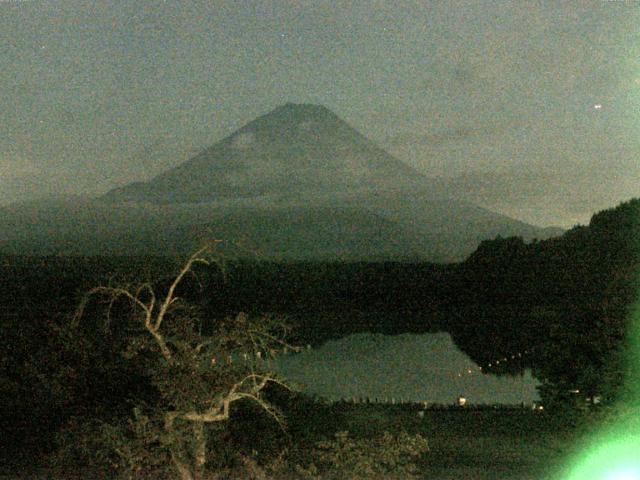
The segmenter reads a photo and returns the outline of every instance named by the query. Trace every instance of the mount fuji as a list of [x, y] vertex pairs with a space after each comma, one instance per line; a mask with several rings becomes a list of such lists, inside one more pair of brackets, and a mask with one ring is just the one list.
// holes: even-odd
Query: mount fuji
[[235, 254], [255, 256], [260, 259], [285, 261], [314, 260], [364, 261], [369, 260], [418, 260], [448, 262], [464, 259], [484, 239], [517, 235], [527, 240], [560, 234], [559, 230], [538, 228], [449, 196], [442, 183], [423, 175], [386, 152], [323, 106], [304, 104], [286, 104], [254, 120], [185, 162], [145, 182], [136, 182], [111, 190], [101, 197], [82, 200], [40, 202], [14, 205], [0, 209], [0, 249], [15, 253], [98, 254], [187, 254], [206, 236], [222, 239]]

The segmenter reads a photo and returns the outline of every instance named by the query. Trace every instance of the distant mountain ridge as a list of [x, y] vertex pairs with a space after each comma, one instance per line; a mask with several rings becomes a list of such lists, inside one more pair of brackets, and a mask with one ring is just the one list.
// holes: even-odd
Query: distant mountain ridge
[[112, 190], [97, 199], [73, 202], [37, 202], [26, 205], [12, 205], [0, 210], [0, 247], [12, 252], [121, 255], [128, 254], [184, 254], [189, 252], [203, 236], [213, 236], [231, 244], [241, 241], [264, 259], [291, 260], [327, 260], [358, 261], [370, 259], [419, 260], [446, 262], [461, 260], [471, 253], [482, 240], [517, 235], [527, 240], [547, 238], [562, 231], [541, 229], [490, 211], [465, 201], [448, 197], [438, 182], [423, 175], [386, 152], [323, 106], [304, 104], [287, 104], [257, 118], [185, 162], [145, 182], [136, 182]]

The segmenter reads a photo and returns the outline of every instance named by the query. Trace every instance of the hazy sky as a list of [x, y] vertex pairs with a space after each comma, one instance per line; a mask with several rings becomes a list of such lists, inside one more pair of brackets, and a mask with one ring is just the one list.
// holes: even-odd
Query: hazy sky
[[53, 193], [102, 192], [116, 185], [147, 178], [187, 159], [197, 149], [211, 144], [256, 117], [288, 101], [323, 104], [370, 138], [426, 175], [457, 177], [463, 185], [482, 185], [475, 196], [499, 210], [533, 223], [567, 225], [586, 222], [592, 212], [640, 194], [640, 0], [550, 1], [319, 1], [150, 1], [0, 0], [0, 202]]

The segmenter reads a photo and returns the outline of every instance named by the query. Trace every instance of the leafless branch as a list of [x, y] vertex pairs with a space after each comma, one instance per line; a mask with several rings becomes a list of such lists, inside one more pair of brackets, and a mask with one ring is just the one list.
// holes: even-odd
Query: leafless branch
[[199, 249], [191, 255], [178, 274], [170, 286], [156, 318], [154, 327], [156, 331], [158, 331], [169, 307], [175, 300], [174, 294], [177, 287], [180, 283], [185, 275], [191, 270], [194, 263], [201, 263], [207, 265], [211, 264], [207, 259], [203, 257], [204, 254], [211, 251], [214, 245], [210, 244], [207, 244]]

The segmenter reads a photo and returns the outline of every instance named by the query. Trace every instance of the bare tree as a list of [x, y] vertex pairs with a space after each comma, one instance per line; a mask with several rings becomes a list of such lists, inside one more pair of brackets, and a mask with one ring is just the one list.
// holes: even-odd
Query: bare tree
[[114, 305], [124, 299], [131, 305], [129, 329], [122, 355], [140, 366], [160, 393], [160, 400], [144, 413], [142, 408], [136, 409], [136, 419], [144, 425], [135, 431], [146, 437], [138, 443], [144, 451], [116, 448], [123, 461], [132, 467], [141, 456], [162, 463], [153, 452], [162, 450], [182, 480], [196, 480], [203, 477], [206, 465], [208, 448], [206, 426], [211, 423], [229, 421], [231, 404], [244, 399], [254, 402], [283, 426], [284, 420], [280, 411], [264, 398], [263, 391], [271, 382], [289, 387], [268, 368], [267, 358], [283, 350], [297, 350], [286, 342], [287, 326], [279, 320], [267, 317], [252, 319], [242, 313], [217, 323], [212, 334], [203, 336], [197, 327], [200, 318], [195, 308], [177, 295], [178, 287], [187, 275], [194, 275], [194, 266], [198, 264], [209, 265], [217, 261], [214, 252], [217, 242], [212, 242], [199, 249], [188, 258], [164, 293], [160, 294], [151, 282], [128, 286], [100, 286], [92, 289], [84, 296], [74, 316], [75, 326], [84, 317], [88, 302], [95, 297], [106, 299], [106, 315], [110, 323]]

